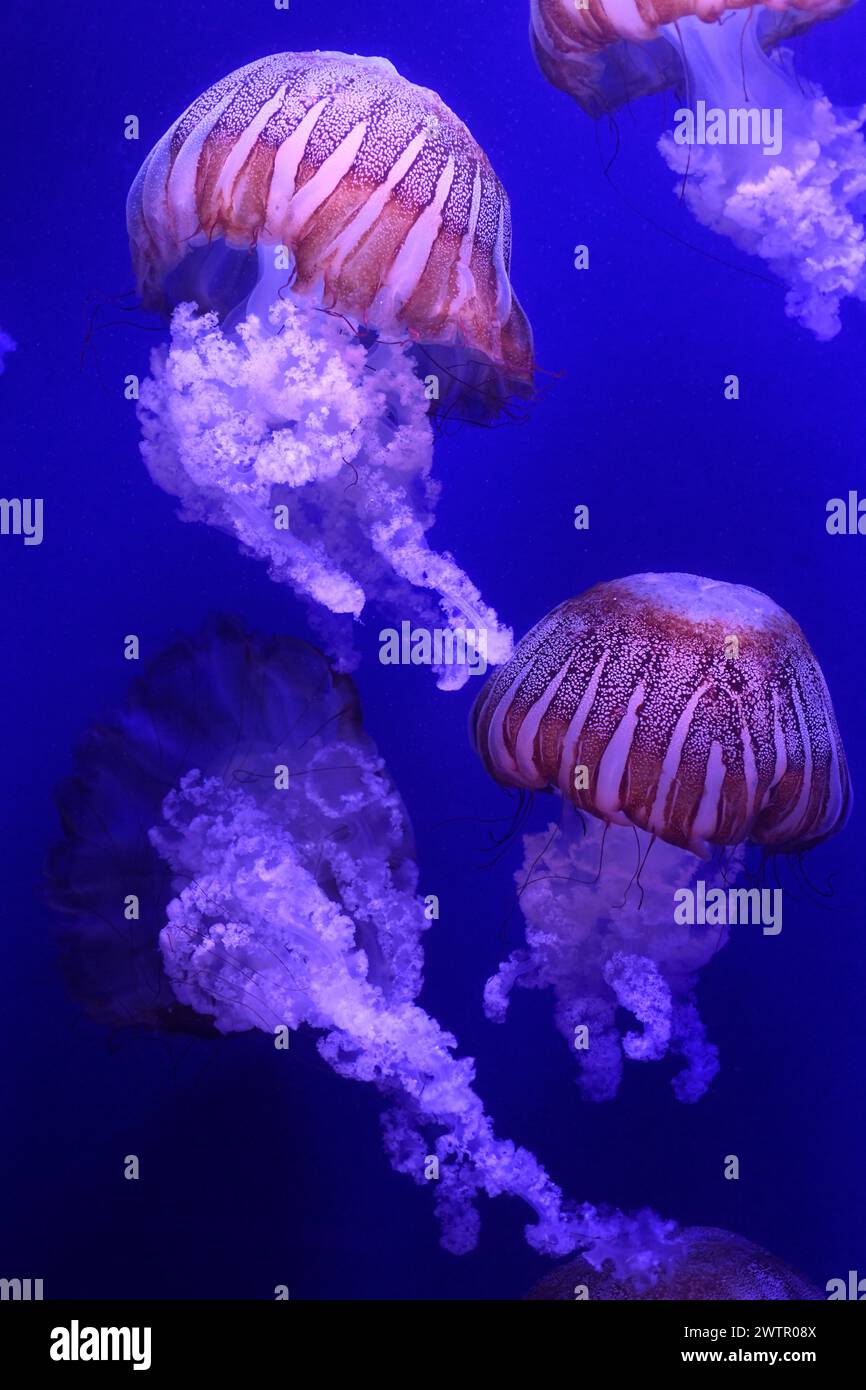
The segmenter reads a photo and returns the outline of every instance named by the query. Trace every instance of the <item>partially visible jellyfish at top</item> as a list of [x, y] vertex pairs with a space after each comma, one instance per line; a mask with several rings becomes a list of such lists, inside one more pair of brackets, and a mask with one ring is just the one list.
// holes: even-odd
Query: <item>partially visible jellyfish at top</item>
[[633, 1287], [619, 1278], [612, 1267], [599, 1270], [582, 1259], [558, 1267], [542, 1279], [526, 1296], [530, 1301], [632, 1301], [637, 1297], [646, 1301], [818, 1301], [826, 1297], [816, 1286], [772, 1253], [734, 1233], [714, 1227], [685, 1227], [680, 1230], [682, 1253], [677, 1263], [636, 1294]]
[[613, 113], [631, 100], [672, 87], [686, 104], [674, 129], [659, 139], [659, 150], [677, 177], [677, 190], [699, 222], [733, 241], [743, 251], [761, 258], [787, 287], [786, 312], [824, 341], [840, 331], [840, 305], [847, 298], [866, 300], [866, 145], [862, 132], [866, 106], [852, 112], [836, 108], [818, 85], [800, 79], [787, 40], [848, 8], [848, 0], [777, 0], [767, 5], [739, 0], [622, 0], [614, 6], [599, 0], [531, 0], [531, 39], [540, 68], [551, 83], [567, 92], [594, 118]]
[[[758, 590], [686, 574], [645, 574], [603, 583], [554, 609], [517, 646], [512, 659], [490, 678], [474, 704], [472, 738], [487, 771], [499, 784], [528, 791], [557, 790], [563, 803], [559, 820], [524, 838], [524, 861], [515, 878], [526, 927], [526, 946], [514, 951], [485, 986], [485, 1008], [493, 1021], [504, 1021], [514, 987], [550, 988], [555, 998], [555, 1022], [577, 1059], [581, 1091], [592, 1100], [610, 1099], [619, 1089], [625, 1061], [657, 1061], [670, 1054], [682, 1063], [671, 1084], [679, 1101], [694, 1102], [704, 1094], [719, 1069], [718, 1051], [707, 1035], [696, 1001], [697, 974], [726, 942], [730, 926], [764, 911], [766, 888], [739, 887], [748, 842], [771, 854], [799, 855], [843, 828], [852, 802], [847, 764], [826, 681], [802, 631], [788, 614]], [[624, 1032], [622, 1010], [635, 1022]]]
[[473, 1248], [479, 1236], [478, 1198], [504, 1195], [521, 1199], [535, 1216], [525, 1233], [533, 1249], [556, 1257], [579, 1251], [600, 1270], [609, 1261], [637, 1289], [677, 1261], [679, 1248], [675, 1224], [646, 1209], [633, 1214], [569, 1202], [530, 1151], [498, 1136], [475, 1088], [474, 1060], [456, 1056], [457, 1040], [416, 1002], [422, 985], [422, 934], [429, 928], [407, 812], [370, 737], [363, 730], [355, 686], [313, 647], [287, 637], [261, 638], [226, 618], [212, 621], [196, 638], [179, 640], [150, 664], [123, 706], [94, 724], [77, 749], [77, 772], [57, 790], [65, 838], [51, 852], [47, 875], [49, 900], [62, 917], [61, 958], [72, 995], [95, 1019], [108, 1026], [212, 1036], [258, 1030], [272, 1039], [305, 1026], [317, 1032], [319, 1053], [339, 1075], [373, 1084], [383, 1096], [383, 1141], [393, 1169], [430, 1188], [446, 1248], [457, 1255]]
[[[452, 556], [427, 544], [440, 486], [431, 477], [434, 417], [490, 423], [533, 394], [532, 330], [510, 284], [511, 222], [508, 195], [472, 134], [435, 93], [405, 81], [385, 59], [315, 52], [275, 54], [237, 70], [199, 96], [148, 154], [128, 195], [127, 220], [134, 267], [145, 306], [172, 315], [171, 345], [156, 350], [139, 401], [143, 456], [154, 481], [181, 501], [181, 516], [226, 530], [306, 602], [315, 633], [344, 671], [354, 668], [352, 625], [371, 601], [392, 618], [472, 636], [491, 665], [508, 658], [512, 636]], [[473, 664], [452, 648], [435, 669], [443, 689], [465, 684]]]

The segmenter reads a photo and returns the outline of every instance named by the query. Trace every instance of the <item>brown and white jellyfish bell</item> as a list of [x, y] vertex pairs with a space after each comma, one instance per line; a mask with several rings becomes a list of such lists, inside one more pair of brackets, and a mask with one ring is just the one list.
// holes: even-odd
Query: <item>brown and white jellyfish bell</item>
[[[846, 759], [826, 682], [808, 642], [795, 621], [768, 597], [752, 589], [685, 574], [645, 574], [603, 583], [557, 607], [519, 643], [510, 661], [487, 681], [471, 716], [474, 745], [490, 775], [505, 786], [534, 791], [556, 789], [566, 805], [561, 824], [525, 839], [525, 864], [517, 877], [529, 948], [515, 953], [488, 984], [485, 998], [490, 1016], [504, 1018], [512, 985], [555, 988], [558, 1026], [576, 1048], [584, 1092], [599, 1099], [616, 1093], [623, 1056], [647, 1061], [677, 1051], [687, 1063], [673, 1083], [679, 1099], [696, 1100], [718, 1069], [717, 1053], [705, 1036], [694, 1002], [695, 973], [723, 943], [729, 924], [765, 911], [765, 889], [731, 889], [749, 842], [770, 853], [799, 854], [841, 830], [850, 810], [851, 792]], [[619, 1038], [614, 1016], [618, 1005], [632, 1012], [644, 1029]], [[704, 905], [695, 921], [679, 910], [690, 895]]]
[[[199, 96], [149, 152], [130, 190], [126, 212], [132, 257], [144, 305], [173, 314], [171, 351], [158, 353], [140, 404], [145, 460], [157, 483], [183, 500], [183, 516], [220, 525], [309, 601], [332, 651], [339, 646], [329, 614], [358, 616], [370, 597], [429, 629], [445, 616], [447, 628], [483, 632], [486, 659], [494, 663], [510, 653], [510, 636], [451, 557], [430, 552], [425, 536], [435, 517], [430, 413], [487, 423], [533, 392], [532, 335], [510, 282], [511, 222], [508, 195], [472, 134], [435, 93], [406, 81], [385, 59], [315, 52], [274, 54], [237, 70]], [[457, 686], [466, 678], [466, 662], [454, 661], [439, 683]], [[348, 649], [334, 653], [349, 666]]]
[[211, 87], [188, 108], [148, 155], [129, 193], [127, 217], [134, 264], [144, 301], [156, 308], [170, 302], [183, 282], [202, 306], [231, 310], [257, 260], [255, 300], [266, 312], [272, 299], [289, 289], [293, 300], [341, 314], [379, 335], [402, 338], [416, 346], [423, 369], [442, 372], [440, 407], [459, 399], [459, 413], [494, 415], [510, 397], [531, 392], [533, 370], [531, 329], [510, 284], [511, 218], [508, 198], [486, 155], [465, 126], [435, 92], [409, 83], [385, 59], [316, 52], [276, 54], [245, 66]]
[[637, 827], [670, 844], [706, 857], [713, 846], [734, 846], [748, 840], [779, 852], [806, 849], [836, 832], [847, 817], [851, 797], [847, 766], [828, 689], [820, 668], [799, 626], [776, 603], [756, 590], [685, 574], [645, 574], [603, 583], [560, 605], [523, 639], [509, 663], [489, 681], [476, 702], [472, 720], [476, 745], [489, 773], [503, 784], [538, 789], [555, 786], [579, 808], [608, 823]]
[[697, 220], [762, 259], [787, 287], [786, 312], [824, 340], [838, 333], [843, 299], [866, 300], [863, 185], [866, 174], [866, 143], [861, 132], [865, 113], [836, 109], [818, 85], [799, 79], [787, 40], [848, 8], [850, 0], [770, 0], [592, 0], [531, 0], [531, 40], [540, 69], [552, 84], [568, 93], [593, 118], [614, 114], [629, 101], [674, 88], [684, 104], [676, 112], [674, 130], [661, 136], [658, 148], [677, 177], [676, 190]]

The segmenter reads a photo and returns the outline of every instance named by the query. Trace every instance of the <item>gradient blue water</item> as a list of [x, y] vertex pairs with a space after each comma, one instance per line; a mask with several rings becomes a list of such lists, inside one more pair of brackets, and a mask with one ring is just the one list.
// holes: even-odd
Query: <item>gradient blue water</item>
[[[306, 1038], [270, 1058], [248, 1037], [213, 1045], [110, 1040], [67, 1002], [54, 964], [52, 917], [38, 900], [42, 857], [58, 831], [51, 795], [83, 727], [128, 688], [121, 636], [136, 631], [148, 652], [222, 608], [265, 630], [304, 633], [297, 605], [225, 537], [176, 522], [173, 501], [153, 487], [138, 457], [136, 420], [121, 391], [126, 372], [144, 373], [154, 334], [122, 327], [105, 308], [82, 361], [90, 303], [131, 288], [122, 215], [126, 190], [145, 150], [197, 93], [234, 67], [271, 51], [320, 47], [387, 55], [407, 78], [437, 89], [487, 149], [512, 198], [515, 227], [514, 283], [534, 325], [539, 362], [558, 377], [523, 427], [461, 432], [437, 445], [436, 471], [445, 486], [434, 538], [462, 558], [488, 598], [520, 633], [558, 601], [600, 579], [646, 569], [695, 571], [764, 589], [799, 619], [825, 666], [857, 787], [865, 787], [863, 539], [826, 536], [826, 499], [864, 487], [866, 310], [846, 305], [841, 336], [823, 346], [783, 316], [781, 289], [680, 210], [654, 143], [665, 123], [661, 99], [620, 117], [621, 152], [605, 178], [611, 138], [541, 80], [529, 53], [523, 0], [437, 0], [437, 4], [294, 0], [287, 15], [263, 0], [215, 0], [142, 7], [97, 0], [85, 7], [8, 5], [2, 31], [3, 197], [1, 323], [20, 344], [0, 382], [2, 494], [45, 497], [45, 543], [0, 542], [3, 659], [2, 1192], [0, 1275], [44, 1277], [48, 1295], [270, 1296], [280, 1282], [296, 1297], [519, 1297], [547, 1266], [522, 1243], [523, 1212], [503, 1201], [486, 1207], [479, 1251], [459, 1261], [439, 1250], [428, 1194], [390, 1171], [380, 1148], [377, 1095], [330, 1073]], [[834, 896], [789, 895], [780, 939], [742, 931], [703, 975], [699, 999], [724, 1067], [710, 1094], [695, 1108], [676, 1105], [665, 1066], [629, 1068], [618, 1100], [600, 1107], [580, 1102], [546, 996], [521, 994], [504, 1029], [483, 1020], [480, 990], [500, 957], [519, 845], [495, 866], [483, 851], [489, 818], [509, 814], [507, 796], [488, 782], [466, 741], [471, 690], [445, 697], [422, 671], [379, 667], [373, 623], [363, 629], [360, 685], [368, 723], [408, 803], [417, 833], [424, 891], [440, 894], [443, 919], [428, 937], [425, 1003], [478, 1060], [479, 1085], [500, 1131], [531, 1146], [571, 1195], [631, 1206], [647, 1203], [685, 1222], [723, 1225], [764, 1244], [820, 1282], [866, 1264], [863, 1095], [864, 887], [862, 800], [844, 834], [811, 856], [809, 874]], [[797, 41], [799, 66], [842, 105], [866, 98], [866, 5]], [[125, 1153], [142, 1156], [142, 1180], [125, 1183], [120, 1168]], [[141, 144], [122, 140], [126, 114], [141, 116]], [[741, 1155], [741, 1181], [721, 1179], [726, 1153]], [[591, 531], [573, 531], [575, 503], [590, 504]], [[591, 246], [590, 271], [572, 269], [574, 243]], [[723, 401], [722, 379], [740, 375], [741, 401]]]

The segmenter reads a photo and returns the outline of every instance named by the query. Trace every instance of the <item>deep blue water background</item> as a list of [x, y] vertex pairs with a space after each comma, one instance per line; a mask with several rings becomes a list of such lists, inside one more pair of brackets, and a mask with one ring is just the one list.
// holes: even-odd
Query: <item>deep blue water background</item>
[[[339, 1079], [318, 1059], [310, 1038], [294, 1039], [288, 1059], [249, 1036], [212, 1044], [110, 1039], [67, 1001], [54, 961], [54, 919], [39, 900], [42, 859], [59, 831], [51, 790], [71, 770], [73, 745], [93, 716], [123, 698], [132, 670], [121, 658], [122, 634], [139, 632], [147, 654], [222, 608], [264, 631], [305, 632], [295, 601], [221, 534], [177, 523], [174, 502], [152, 485], [140, 460], [134, 410], [123, 398], [123, 376], [144, 372], [155, 333], [124, 327], [108, 306], [81, 360], [92, 303], [131, 288], [123, 215], [126, 190], [145, 152], [194, 96], [233, 68], [274, 50], [330, 48], [389, 57], [407, 78], [438, 90], [484, 145], [511, 195], [515, 227], [514, 284], [533, 323], [541, 366], [559, 374], [524, 426], [461, 431], [437, 444], [436, 474], [445, 482], [433, 543], [453, 550], [518, 634], [556, 603], [599, 580], [648, 569], [694, 571], [764, 589], [798, 618], [825, 667], [857, 788], [865, 787], [863, 538], [828, 538], [824, 504], [864, 480], [866, 307], [847, 304], [839, 337], [822, 345], [784, 316], [782, 289], [680, 209], [654, 142], [665, 127], [664, 101], [651, 99], [620, 116], [620, 154], [605, 178], [612, 139], [542, 80], [530, 56], [524, 0], [437, 0], [437, 4], [294, 0], [287, 15], [264, 0], [181, 0], [137, 6], [97, 0], [60, 7], [8, 2], [0, 33], [3, 150], [0, 323], [19, 343], [0, 382], [0, 492], [46, 499], [43, 546], [0, 539], [2, 627], [2, 1142], [0, 1276], [44, 1277], [46, 1296], [269, 1297], [280, 1282], [297, 1298], [520, 1297], [548, 1266], [522, 1242], [523, 1209], [506, 1200], [485, 1205], [479, 1250], [458, 1260], [440, 1250], [428, 1193], [391, 1171], [382, 1153], [374, 1089]], [[408, 804], [417, 834], [423, 891], [440, 895], [443, 919], [428, 935], [425, 1004], [478, 1060], [479, 1088], [501, 1132], [530, 1146], [571, 1195], [727, 1227], [765, 1245], [819, 1282], [866, 1266], [863, 799], [843, 834], [810, 857], [809, 876], [835, 894], [788, 894], [781, 938], [741, 930], [703, 974], [698, 996], [723, 1068], [708, 1097], [692, 1108], [673, 1100], [667, 1064], [628, 1067], [618, 1100], [600, 1107], [581, 1102], [547, 995], [519, 992], [504, 1028], [483, 1019], [481, 988], [500, 958], [520, 843], [495, 866], [484, 852], [488, 818], [511, 814], [507, 795], [489, 782], [466, 742], [466, 716], [476, 688], [444, 696], [423, 670], [380, 667], [374, 620], [362, 630], [361, 692], [368, 724]], [[866, 99], [866, 4], [797, 41], [799, 67], [843, 106]], [[724, 402], [721, 382], [731, 371], [741, 376], [741, 401]], [[124, 1154], [142, 1156], [142, 1180], [122, 1180]], [[590, 504], [591, 531], [573, 531], [575, 503]], [[722, 1180], [726, 1153], [741, 1155], [741, 1181]], [[140, 115], [141, 143], [121, 138], [126, 114]], [[572, 269], [575, 243], [591, 247], [590, 271]]]

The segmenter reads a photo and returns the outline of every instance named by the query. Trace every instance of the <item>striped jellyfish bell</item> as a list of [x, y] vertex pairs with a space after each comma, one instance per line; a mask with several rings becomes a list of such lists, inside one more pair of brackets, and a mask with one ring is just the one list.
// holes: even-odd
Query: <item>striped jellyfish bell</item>
[[133, 261], [144, 304], [160, 310], [186, 297], [225, 314], [248, 296], [250, 267], [268, 280], [272, 303], [279, 293], [347, 317], [378, 333], [410, 340], [434, 373], [440, 367], [451, 393], [478, 415], [495, 414], [509, 397], [532, 394], [533, 364], [531, 329], [510, 284], [511, 222], [509, 199], [482, 148], [436, 93], [407, 82], [387, 60], [324, 52], [274, 54], [232, 72], [196, 99], [148, 154], [128, 194], [127, 222]]
[[492, 778], [507, 786], [531, 789], [556, 788], [577, 807], [609, 823], [635, 826], [705, 858], [717, 847], [752, 841], [771, 851], [798, 852], [816, 844], [842, 828], [852, 804], [848, 768], [827, 685], [812, 650], [795, 621], [766, 595], [747, 587], [677, 573], [637, 575], [600, 584], [554, 609], [519, 643], [511, 659], [491, 677], [477, 699], [472, 716], [473, 743]]
[[[686, 84], [684, 69], [690, 67], [692, 24], [701, 23], [710, 49], [720, 53], [725, 42], [720, 31], [739, 14], [764, 51], [847, 7], [850, 0], [530, 0], [530, 38], [537, 62], [548, 82], [572, 96], [595, 119], [643, 96]], [[735, 22], [732, 27], [738, 48], [742, 41], [742, 29]]]

